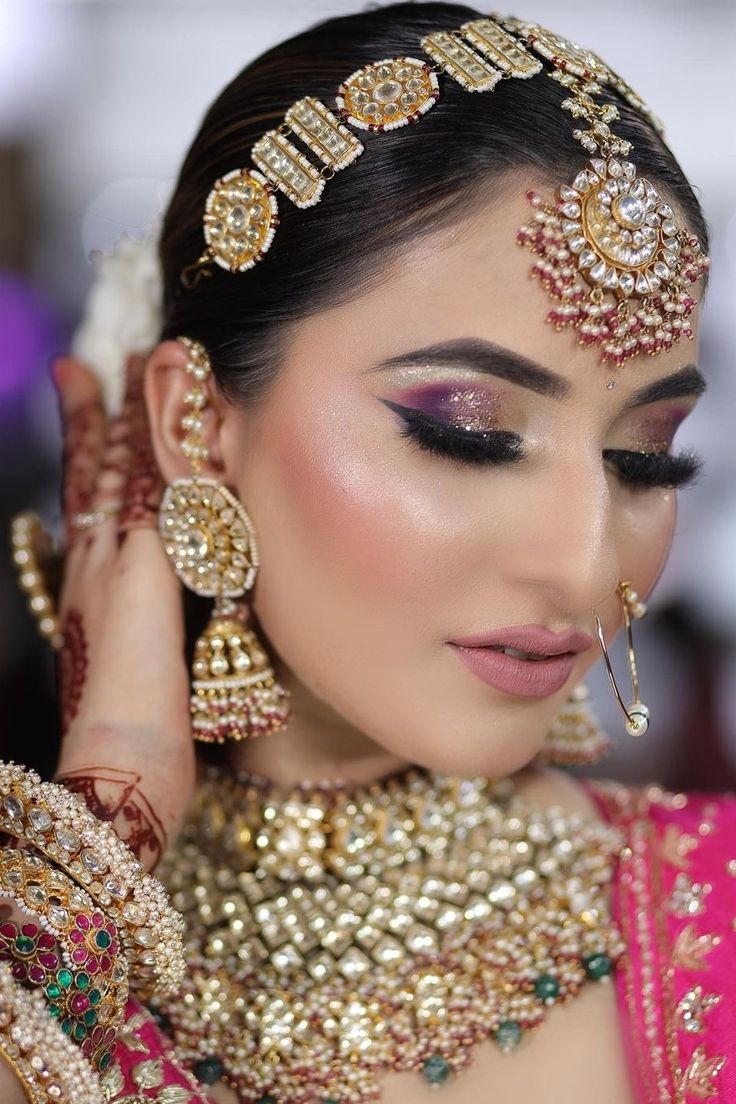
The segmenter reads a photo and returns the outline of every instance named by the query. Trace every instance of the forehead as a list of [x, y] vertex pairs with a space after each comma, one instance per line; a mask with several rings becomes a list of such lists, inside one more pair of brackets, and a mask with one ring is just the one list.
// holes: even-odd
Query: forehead
[[[509, 182], [501, 195], [470, 200], [468, 213], [444, 228], [400, 246], [377, 282], [341, 305], [316, 314], [296, 330], [307, 344], [340, 349], [343, 365], [347, 358], [358, 366], [386, 359], [403, 351], [458, 338], [481, 338], [505, 347], [571, 380], [615, 381], [618, 396], [696, 361], [696, 341], [682, 340], [667, 352], [630, 359], [622, 368], [601, 362], [599, 347], [579, 346], [575, 330], [556, 331], [545, 319], [555, 302], [529, 273], [532, 255], [516, 243], [518, 228], [529, 219], [530, 207], [525, 195], [529, 181]], [[699, 308], [689, 317], [697, 340]], [[550, 188], [540, 184], [539, 190], [544, 196]]]

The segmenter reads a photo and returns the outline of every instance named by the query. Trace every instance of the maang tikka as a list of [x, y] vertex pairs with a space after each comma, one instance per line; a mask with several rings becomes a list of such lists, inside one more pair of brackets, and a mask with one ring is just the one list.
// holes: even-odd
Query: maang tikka
[[193, 593], [216, 599], [209, 622], [194, 648], [192, 693], [190, 701], [194, 739], [206, 742], [220, 742], [276, 732], [285, 726], [291, 715], [288, 692], [276, 681], [270, 661], [255, 633], [248, 626], [248, 607], [236, 600], [254, 585], [259, 561], [253, 524], [242, 504], [221, 482], [200, 474], [208, 453], [203, 438], [203, 412], [207, 400], [206, 385], [211, 369], [208, 355], [201, 343], [183, 336], [178, 339], [190, 350], [186, 368], [193, 381], [184, 401], [189, 409], [180, 422], [184, 436], [180, 447], [193, 468], [191, 477], [177, 479], [166, 488], [160, 508], [160, 530], [165, 551], [178, 577]]
[[333, 107], [308, 94], [290, 105], [280, 123], [257, 139], [241, 163], [215, 181], [205, 200], [202, 224], [205, 247], [198, 259], [181, 270], [180, 281], [189, 289], [216, 266], [235, 274], [252, 269], [270, 249], [279, 224], [277, 190], [299, 209], [318, 204], [330, 180], [364, 156], [365, 146], [354, 132], [390, 133], [422, 119], [439, 102], [446, 77], [468, 92], [487, 94], [505, 81], [528, 81], [543, 73], [565, 90], [560, 107], [577, 122], [570, 133], [589, 157], [570, 181], [562, 184], [547, 200], [533, 191], [526, 192], [534, 213], [517, 233], [517, 243], [535, 254], [529, 274], [538, 280], [555, 303], [545, 319], [558, 330], [573, 328], [581, 345], [599, 348], [601, 360], [617, 367], [639, 354], [654, 355], [695, 334], [689, 318], [697, 304], [691, 291], [707, 272], [709, 261], [696, 237], [682, 225], [658, 188], [628, 158], [633, 145], [611, 127], [622, 117], [614, 94], [638, 111], [660, 135], [663, 128], [634, 90], [596, 54], [539, 25], [495, 14], [421, 36], [414, 56], [402, 55], [370, 62], [347, 77], [336, 90]]

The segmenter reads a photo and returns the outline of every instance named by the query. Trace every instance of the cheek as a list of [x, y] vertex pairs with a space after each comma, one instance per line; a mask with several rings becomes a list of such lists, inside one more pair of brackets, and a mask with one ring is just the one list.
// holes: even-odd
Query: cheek
[[[367, 606], [368, 613], [384, 605], [388, 612], [413, 603], [415, 621], [427, 607], [426, 599], [438, 584], [441, 566], [452, 562], [452, 552], [472, 513], [452, 489], [456, 484], [402, 438], [391, 417], [354, 394], [323, 399], [319, 404], [297, 403], [295, 416], [273, 428], [261, 453], [266, 458], [256, 501], [275, 504], [264, 516], [264, 539], [275, 545], [275, 560], [293, 560], [292, 570], [309, 572], [312, 586], [320, 586], [325, 602]], [[261, 557], [266, 571], [267, 549]]]
[[333, 399], [317, 408], [297, 403], [294, 416], [272, 427], [264, 444], [254, 450], [260, 460], [242, 496], [258, 510], [252, 516], [259, 538], [263, 602], [275, 607], [277, 580], [282, 597], [278, 605], [283, 609], [285, 593], [303, 610], [306, 602], [339, 632], [361, 622], [361, 635], [380, 625], [384, 634], [388, 617], [394, 631], [407, 630], [427, 609], [427, 596], [435, 587], [441, 561], [446, 563], [456, 527], [448, 516], [442, 482], [431, 476], [418, 477], [409, 452], [388, 419], [356, 416], [355, 395], [344, 402]]
[[621, 551], [621, 562], [642, 598], [651, 593], [664, 568], [672, 542], [677, 514], [677, 496], [675, 491], [663, 489], [643, 496], [641, 505], [632, 508], [627, 518], [626, 531], [622, 536], [625, 545]]

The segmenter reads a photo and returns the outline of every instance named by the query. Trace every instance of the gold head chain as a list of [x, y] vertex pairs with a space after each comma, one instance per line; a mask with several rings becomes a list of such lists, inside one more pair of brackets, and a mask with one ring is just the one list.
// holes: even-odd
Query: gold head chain
[[556, 302], [546, 319], [558, 329], [575, 328], [580, 345], [599, 345], [602, 360], [618, 365], [639, 354], [655, 354], [694, 334], [688, 320], [697, 302], [687, 289], [704, 275], [710, 263], [696, 237], [677, 224], [673, 211], [649, 180], [639, 175], [629, 156], [631, 143], [615, 135], [610, 126], [621, 116], [615, 104], [598, 102], [603, 89], [614, 89], [661, 134], [662, 125], [640, 98], [598, 55], [536, 24], [495, 15], [466, 22], [454, 31], [439, 31], [423, 36], [418, 45], [431, 62], [407, 55], [375, 61], [352, 73], [337, 89], [334, 112], [316, 97], [305, 96], [288, 107], [282, 124], [261, 136], [250, 149], [252, 165], [234, 169], [218, 179], [207, 196], [203, 221], [205, 249], [195, 263], [184, 267], [180, 279], [190, 289], [216, 265], [234, 274], [251, 269], [271, 247], [279, 222], [276, 189], [300, 209], [318, 204], [329, 179], [363, 155], [364, 147], [351, 129], [385, 132], [417, 122], [440, 98], [439, 74], [446, 74], [469, 92], [492, 91], [504, 78], [531, 79], [543, 70], [543, 59], [551, 65], [546, 74], [568, 92], [561, 106], [582, 124], [571, 133], [591, 157], [588, 163], [548, 201], [528, 191], [534, 215], [518, 232], [517, 241], [536, 256], [530, 271]]

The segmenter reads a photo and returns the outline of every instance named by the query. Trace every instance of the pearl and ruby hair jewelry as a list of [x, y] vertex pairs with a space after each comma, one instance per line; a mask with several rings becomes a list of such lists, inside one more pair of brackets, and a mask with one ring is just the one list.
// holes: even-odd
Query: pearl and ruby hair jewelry
[[207, 197], [203, 221], [205, 247], [198, 260], [182, 269], [181, 282], [190, 289], [216, 265], [235, 274], [251, 269], [271, 247], [279, 223], [277, 191], [301, 209], [318, 203], [329, 180], [364, 154], [364, 147], [354, 131], [387, 132], [418, 121], [441, 98], [440, 75], [448, 76], [468, 92], [492, 91], [503, 79], [529, 79], [544, 71], [568, 92], [561, 107], [582, 123], [572, 133], [592, 159], [548, 201], [533, 192], [527, 193], [534, 215], [518, 232], [517, 241], [536, 256], [529, 275], [537, 279], [556, 303], [546, 320], [558, 329], [574, 328], [580, 344], [599, 346], [602, 361], [620, 365], [637, 354], [655, 354], [694, 334], [688, 319], [697, 303], [688, 289], [705, 275], [709, 262], [697, 238], [679, 225], [669, 204], [628, 158], [632, 144], [616, 135], [609, 126], [621, 116], [616, 105], [597, 100], [603, 89], [614, 89], [661, 134], [663, 126], [629, 85], [594, 53], [538, 25], [496, 15], [467, 22], [454, 31], [436, 31], [421, 38], [417, 46], [427, 57], [401, 56], [371, 62], [347, 77], [335, 92], [334, 111], [314, 96], [304, 96], [289, 107], [282, 123], [259, 138], [250, 149], [252, 164], [229, 171], [215, 182]]

